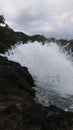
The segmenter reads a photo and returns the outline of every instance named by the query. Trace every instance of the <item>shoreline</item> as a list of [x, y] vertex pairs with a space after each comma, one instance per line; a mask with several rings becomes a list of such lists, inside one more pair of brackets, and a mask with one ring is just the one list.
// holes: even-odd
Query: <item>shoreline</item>
[[39, 104], [34, 101], [35, 91], [31, 88], [34, 86], [34, 82], [32, 77], [28, 71], [27, 67], [21, 67], [19, 63], [14, 62], [10, 61], [4, 57], [0, 56], [0, 129], [4, 130], [5, 129], [12, 130], [10, 129], [26, 130], [72, 130], [73, 128], [73, 122], [72, 124], [73, 118], [73, 113], [69, 112], [66, 112], [60, 108], [56, 107], [57, 106], [52, 105], [49, 107], [45, 107], [40, 104]]

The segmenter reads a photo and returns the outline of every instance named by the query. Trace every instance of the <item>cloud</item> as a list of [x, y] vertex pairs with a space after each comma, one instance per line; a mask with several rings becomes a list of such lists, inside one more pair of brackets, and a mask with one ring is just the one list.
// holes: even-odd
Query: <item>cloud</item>
[[30, 0], [32, 1], [28, 0], [0, 0], [0, 13], [5, 15], [7, 21], [6, 21], [10, 26], [16, 30], [19, 30], [32, 35], [33, 34], [40, 33], [38, 34], [43, 34], [49, 37], [50, 36], [54, 36], [58, 38], [60, 37], [67, 38], [73, 38], [72, 34], [73, 32], [73, 0]]

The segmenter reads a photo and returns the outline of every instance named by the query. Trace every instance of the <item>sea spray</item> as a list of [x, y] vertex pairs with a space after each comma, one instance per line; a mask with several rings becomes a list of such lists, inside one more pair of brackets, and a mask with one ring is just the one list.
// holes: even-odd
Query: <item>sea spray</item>
[[73, 97], [73, 66], [71, 61], [70, 60], [68, 54], [64, 52], [62, 48], [55, 43], [46, 43], [45, 45], [41, 45], [43, 44], [37, 42], [31, 43], [30, 42], [27, 44], [22, 44], [18, 45], [14, 50], [14, 48], [5, 53], [5, 54], [8, 58], [10, 60], [18, 62], [23, 66], [27, 66], [35, 81], [35, 84], [38, 86], [34, 89], [36, 89], [36, 100], [44, 105], [54, 104], [63, 108], [68, 109], [72, 108], [71, 109], [72, 111]]

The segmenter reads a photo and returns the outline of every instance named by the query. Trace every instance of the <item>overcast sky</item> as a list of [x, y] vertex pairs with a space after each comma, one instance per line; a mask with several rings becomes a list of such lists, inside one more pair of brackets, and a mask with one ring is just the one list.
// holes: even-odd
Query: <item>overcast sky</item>
[[48, 37], [53, 36], [53, 37], [62, 38], [73, 38], [73, 0], [0, 0], [0, 14], [2, 14], [4, 15], [6, 19], [6, 23], [15, 30], [20, 31], [22, 31], [28, 34], [43, 34]]

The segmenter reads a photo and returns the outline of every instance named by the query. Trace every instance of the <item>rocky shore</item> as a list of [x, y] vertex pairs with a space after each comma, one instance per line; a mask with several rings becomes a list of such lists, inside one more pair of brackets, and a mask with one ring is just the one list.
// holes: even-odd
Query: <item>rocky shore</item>
[[[34, 83], [33, 79], [30, 73], [29, 72], [27, 67], [21, 67], [20, 64], [10, 61], [8, 61], [8, 59], [4, 57], [0, 56], [0, 130], [73, 130], [73, 113], [69, 112], [65, 112], [65, 111], [57, 107], [52, 105], [49, 107], [45, 107], [40, 104], [37, 104], [34, 100], [35, 94], [35, 90], [32, 88], [36, 87]], [[67, 41], [62, 39], [57, 41], [57, 40], [53, 38], [49, 39], [45, 38], [44, 36], [40, 35], [29, 36], [21, 32], [16, 32], [12, 29], [7, 26], [3, 27], [0, 26], [0, 53], [4, 53], [6, 51], [12, 46], [16, 43], [20, 41], [23, 41], [23, 43], [27, 43], [29, 41], [33, 42], [36, 41], [41, 42], [44, 44], [45, 41], [49, 42], [51, 41], [55, 42], [55, 41], [62, 43], [63, 45], [69, 42], [70, 42], [68, 48], [73, 49], [73, 40]]]
[[20, 64], [10, 61], [9, 61], [4, 57], [0, 56], [0, 130], [73, 130], [73, 113], [67, 112], [61, 109], [56, 107], [57, 106], [43, 107], [42, 105], [35, 103], [34, 98], [35, 94], [35, 90], [32, 88], [36, 86], [35, 85], [32, 77], [28, 71], [29, 70], [25, 67], [21, 67]]

